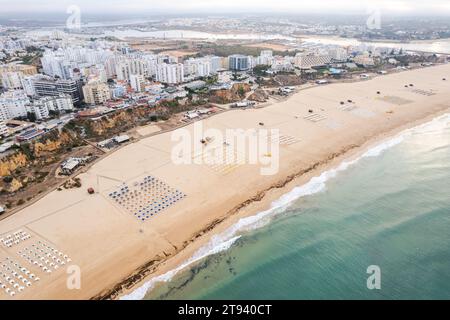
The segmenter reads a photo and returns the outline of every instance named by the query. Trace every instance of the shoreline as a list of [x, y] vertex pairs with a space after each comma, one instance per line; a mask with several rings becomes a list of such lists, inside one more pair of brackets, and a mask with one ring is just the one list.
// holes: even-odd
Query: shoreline
[[[301, 187], [313, 178], [323, 173], [336, 168], [344, 162], [354, 160], [372, 148], [379, 146], [384, 142], [394, 138], [406, 131], [428, 123], [441, 116], [450, 114], [450, 107], [446, 110], [441, 111], [414, 122], [405, 124], [388, 132], [372, 137], [361, 145], [354, 145], [333, 155], [321, 163], [315, 163], [310, 168], [292, 174], [285, 179], [267, 189], [258, 191], [254, 197], [236, 206], [235, 210], [226, 213], [226, 217], [215, 221], [197, 234], [201, 238], [191, 240], [187, 247], [180, 250], [175, 256], [155, 265], [155, 260], [150, 261], [137, 270], [129, 278], [124, 279], [113, 287], [106, 294], [93, 297], [90, 299], [121, 299], [125, 296], [133, 293], [143, 287], [148, 282], [156, 278], [177, 270], [172, 276], [184, 271], [202, 259], [221, 251], [211, 253], [193, 261], [189, 262], [195, 253], [209, 243], [212, 237], [217, 235], [236, 224], [239, 219], [252, 217], [262, 212], [271, 210], [273, 202], [292, 191], [296, 187]], [[152, 291], [161, 282], [156, 282], [154, 286], [145, 291], [145, 295]], [[248, 212], [242, 211], [250, 207]], [[122, 286], [122, 290], [117, 289]]]

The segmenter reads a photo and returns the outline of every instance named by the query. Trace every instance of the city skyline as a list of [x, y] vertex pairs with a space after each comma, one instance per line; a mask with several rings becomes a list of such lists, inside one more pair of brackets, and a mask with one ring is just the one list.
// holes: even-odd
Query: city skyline
[[330, 0], [318, 0], [313, 2], [286, 0], [276, 2], [268, 1], [247, 0], [243, 1], [231, 0], [225, 2], [219, 1], [190, 0], [186, 1], [175, 0], [167, 3], [139, 0], [131, 0], [124, 3], [120, 1], [93, 1], [82, 0], [74, 1], [62, 0], [57, 3], [47, 0], [37, 2], [30, 0], [21, 0], [13, 3], [9, 1], [1, 0], [2, 13], [12, 13], [16, 15], [25, 14], [65, 14], [68, 7], [74, 5], [79, 6], [82, 11], [87, 14], [137, 14], [157, 14], [161, 13], [174, 14], [184, 13], [188, 14], [197, 13], [230, 13], [234, 12], [245, 13], [302, 13], [351, 14], [366, 14], [368, 10], [378, 9], [388, 14], [397, 14], [416, 15], [431, 14], [450, 15], [450, 3], [444, 0], [421, 1], [387, 0], [378, 1], [372, 0], [361, 1], [347, 0], [338, 2]]

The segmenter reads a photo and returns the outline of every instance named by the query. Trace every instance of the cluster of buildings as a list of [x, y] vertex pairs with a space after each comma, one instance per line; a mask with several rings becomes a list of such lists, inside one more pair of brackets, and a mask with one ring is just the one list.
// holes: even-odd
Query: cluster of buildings
[[89, 41], [78, 39], [72, 41], [62, 32], [52, 34], [46, 41], [40, 42], [26, 38], [22, 41], [10, 38], [0, 41], [0, 48], [9, 54], [21, 55], [31, 46], [40, 50], [42, 69], [38, 70], [34, 65], [15, 63], [0, 64], [0, 135], [6, 135], [5, 123], [14, 119], [44, 122], [56, 115], [78, 111], [77, 116], [94, 116], [107, 113], [109, 109], [123, 108], [135, 105], [153, 105], [162, 100], [185, 98], [194, 91], [207, 86], [205, 80], [213, 75], [216, 83], [208, 86], [209, 90], [217, 90], [231, 87], [234, 82], [251, 77], [251, 71], [258, 66], [265, 66], [264, 70], [268, 75], [299, 70], [304, 70], [314, 72], [314, 68], [326, 66], [338, 74], [337, 63], [368, 67], [375, 65], [377, 58], [386, 53], [375, 49], [317, 45], [306, 45], [298, 49], [296, 54], [274, 55], [273, 50], [262, 50], [257, 57], [239, 54], [222, 57], [211, 55], [181, 59], [168, 54], [137, 51], [131, 48], [125, 43], [102, 40]]
[[48, 119], [52, 113], [72, 112], [74, 109], [74, 102], [80, 102], [82, 98], [80, 94], [81, 82], [72, 80], [68, 80], [51, 77], [40, 74], [35, 66], [14, 62], [0, 65], [0, 82], [2, 89], [0, 92], [0, 136], [6, 137], [16, 132], [14, 125], [8, 126], [12, 119], [18, 119], [36, 121], [42, 121]]
[[51, 111], [59, 112], [64, 111], [74, 111], [74, 103], [81, 101], [80, 87], [80, 83], [75, 81], [57, 79], [39, 75], [36, 75], [31, 77], [32, 81], [23, 82], [24, 85], [8, 90], [0, 95], [0, 120], [3, 121], [16, 118], [26, 118], [28, 113], [34, 113], [37, 120], [46, 119]]
[[[50, 78], [53, 78], [54, 85], [59, 86], [58, 91], [71, 95], [75, 105], [82, 101], [88, 105], [103, 105], [110, 101], [125, 98], [143, 93], [160, 93], [159, 84], [170, 86], [178, 85], [216, 74], [223, 66], [223, 58], [211, 56], [187, 59], [181, 64], [177, 58], [164, 54], [155, 54], [135, 51], [124, 45], [116, 45], [109, 48], [85, 48], [81, 46], [64, 48], [44, 52], [42, 59], [43, 73]], [[35, 94], [42, 95], [42, 86], [38, 85], [40, 89], [36, 88], [38, 82], [36, 77], [26, 77], [20, 88], [26, 90], [29, 95]], [[69, 86], [71, 90], [63, 90], [62, 85]]]
[[306, 70], [329, 65], [333, 63], [351, 61], [355, 63], [366, 67], [375, 65], [374, 55], [366, 51], [352, 51], [351, 49], [338, 46], [320, 46], [318, 47], [304, 48], [293, 56], [289, 55], [283, 56], [274, 56], [272, 50], [263, 50], [258, 57], [239, 55], [233, 55], [229, 57], [229, 69], [235, 71], [247, 71], [259, 65], [265, 65], [269, 67], [266, 73], [271, 74], [282, 72], [291, 72], [297, 69]]

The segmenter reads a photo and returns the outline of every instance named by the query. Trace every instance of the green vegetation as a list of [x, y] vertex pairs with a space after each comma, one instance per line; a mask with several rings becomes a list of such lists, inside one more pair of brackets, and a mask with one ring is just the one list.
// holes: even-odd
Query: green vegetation
[[[235, 54], [239, 54], [255, 56], [259, 56], [263, 50], [268, 50], [267, 48], [261, 47], [253, 47], [242, 45], [233, 45], [213, 44], [207, 43], [209, 44], [201, 44], [198, 49], [199, 49], [199, 53], [194, 56], [196, 57], [200, 57], [208, 55], [215, 55], [225, 57]], [[274, 55], [287, 56], [294, 56], [298, 52], [297, 50], [291, 51], [286, 50], [284, 51], [278, 51], [274, 50], [273, 53]]]
[[212, 85], [218, 82], [218, 76], [216, 75], [208, 77], [207, 77], [203, 79], [206, 83], [208, 85]]
[[82, 186], [81, 181], [81, 179], [77, 177], [73, 179], [74, 181], [74, 185], [76, 188], [80, 188]]
[[23, 57], [22, 58], [22, 63], [27, 65], [31, 65], [35, 57], [31, 55], [27, 55]]
[[211, 54], [224, 57], [235, 54], [240, 54], [257, 56], [260, 55], [261, 51], [265, 49], [261, 48], [253, 47], [248, 47], [240, 45], [225, 45], [209, 44], [201, 45], [200, 48], [199, 55], [202, 56]]
[[6, 176], [3, 178], [3, 182], [7, 183], [11, 183], [13, 181], [13, 177], [11, 176]]
[[244, 87], [243, 86], [239, 86], [238, 92], [239, 96], [244, 97], [246, 92], [245, 91]]
[[45, 179], [48, 176], [49, 172], [44, 172], [46, 171], [42, 172], [38, 171], [39, 172], [35, 172], [36, 182], [38, 183], [42, 183]]
[[60, 111], [53, 110], [49, 110], [49, 115], [54, 118], [59, 118], [60, 114]]
[[161, 107], [174, 108], [179, 107], [179, 103], [178, 100], [164, 100], [166, 101], [162, 101], [160, 104]]
[[253, 68], [253, 72], [255, 76], [261, 77], [266, 75], [266, 71], [270, 68], [268, 65], [258, 65]]
[[51, 140], [54, 141], [58, 139], [59, 139], [59, 131], [57, 130], [54, 130], [50, 131], [44, 135], [40, 137], [37, 141], [41, 143], [45, 143], [47, 140]]
[[27, 112], [27, 120], [31, 122], [36, 122], [37, 118], [35, 113], [33, 112]]
[[35, 157], [31, 149], [31, 147], [29, 143], [24, 143], [19, 146], [19, 150], [29, 159], [27, 160], [34, 160], [35, 158]]

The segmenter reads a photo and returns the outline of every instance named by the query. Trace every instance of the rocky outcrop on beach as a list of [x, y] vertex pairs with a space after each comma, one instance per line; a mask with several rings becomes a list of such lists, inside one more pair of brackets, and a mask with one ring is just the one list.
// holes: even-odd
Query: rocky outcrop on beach
[[71, 121], [68, 125], [70, 129], [75, 130], [83, 128], [86, 138], [91, 139], [89, 138], [105, 139], [114, 135], [131, 129], [137, 126], [144, 125], [152, 121], [156, 121], [167, 111], [164, 106], [151, 108], [147, 106], [140, 106], [132, 109], [120, 110], [95, 120], [91, 119], [76, 119]]
[[299, 77], [295, 75], [276, 75], [273, 80], [281, 86], [295, 86], [300, 85], [303, 83], [300, 77]]
[[258, 102], [265, 102], [269, 99], [269, 95], [266, 91], [261, 89], [258, 89], [248, 97], [248, 100]]
[[211, 92], [209, 99], [210, 102], [215, 103], [222, 104], [226, 104], [240, 101], [244, 99], [246, 94], [251, 91], [251, 86], [246, 83], [236, 83], [229, 89], [215, 90]]

